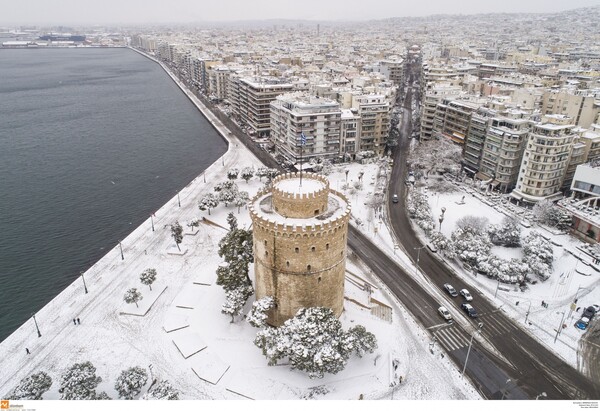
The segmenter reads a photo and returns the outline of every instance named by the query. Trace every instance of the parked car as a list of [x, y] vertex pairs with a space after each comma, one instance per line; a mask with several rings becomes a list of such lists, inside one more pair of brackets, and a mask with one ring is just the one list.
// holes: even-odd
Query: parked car
[[450, 313], [445, 307], [441, 306], [438, 309], [438, 313], [446, 320], [452, 320], [452, 317]]
[[445, 283], [443, 287], [449, 293], [451, 297], [457, 297], [458, 295], [457, 291], [455, 290], [453, 286], [448, 283]]
[[462, 309], [466, 312], [468, 316], [474, 318], [478, 317], [478, 313], [476, 311], [470, 304], [466, 303], [462, 303], [461, 305], [461, 309]]
[[589, 318], [585, 317], [581, 317], [575, 324], [575, 327], [582, 330], [588, 329], [587, 328], [589, 324]]
[[473, 300], [473, 298], [467, 289], [463, 289], [459, 291], [460, 295], [464, 297], [465, 300], [469, 302]]
[[427, 243], [427, 247], [431, 252], [436, 253], [437, 251], [437, 247], [435, 247], [435, 245], [431, 243]]
[[582, 315], [582, 316], [591, 320], [594, 316], [596, 312], [596, 311], [595, 307], [591, 306], [590, 306], [586, 308]]
[[398, 203], [399, 199], [397, 194], [394, 194], [392, 197], [392, 202], [394, 203]]

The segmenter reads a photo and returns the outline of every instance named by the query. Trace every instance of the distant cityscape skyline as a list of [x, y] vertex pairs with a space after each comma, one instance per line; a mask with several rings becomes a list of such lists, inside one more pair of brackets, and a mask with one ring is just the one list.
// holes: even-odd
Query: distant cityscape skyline
[[41, 24], [75, 24], [79, 25], [92, 24], [143, 24], [166, 23], [222, 22], [276, 19], [327, 21], [361, 21], [394, 17], [414, 17], [441, 14], [518, 13], [547, 13], [600, 5], [599, 0], [556, 0], [552, 1], [532, 0], [527, 2], [512, 0], [491, 3], [474, 0], [454, 1], [433, 0], [408, 4], [391, 0], [381, 0], [375, 3], [353, 0], [332, 0], [325, 2], [314, 0], [305, 0], [301, 2], [266, 0], [257, 0], [250, 2], [242, 0], [224, 0], [212, 3], [201, 3], [190, 0], [176, 0], [168, 2], [160, 0], [138, 0], [91, 2], [84, 0], [64, 0], [57, 4], [40, 0], [23, 0], [9, 8], [4, 8], [0, 21], [0, 25]]

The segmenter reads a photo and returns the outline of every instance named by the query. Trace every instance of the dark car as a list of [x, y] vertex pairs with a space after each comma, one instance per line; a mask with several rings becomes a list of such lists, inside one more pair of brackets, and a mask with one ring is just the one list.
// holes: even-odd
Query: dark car
[[591, 306], [588, 306], [584, 312], [583, 311], [582, 317], [588, 318], [591, 320], [594, 316], [596, 312], [596, 311], [595, 307]]
[[470, 304], [466, 303], [462, 303], [461, 305], [461, 309], [462, 309], [466, 312], [468, 316], [474, 318], [478, 317], [478, 315], [476, 311]]

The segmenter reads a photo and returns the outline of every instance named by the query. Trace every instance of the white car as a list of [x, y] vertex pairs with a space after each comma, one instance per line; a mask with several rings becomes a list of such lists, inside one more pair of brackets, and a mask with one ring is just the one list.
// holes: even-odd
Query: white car
[[450, 313], [445, 307], [441, 306], [438, 309], [439, 314], [446, 320], [450, 320], [452, 319], [452, 315]]
[[463, 296], [465, 300], [470, 302], [471, 300], [472, 302], [473, 298], [467, 289], [463, 289], [458, 293]]

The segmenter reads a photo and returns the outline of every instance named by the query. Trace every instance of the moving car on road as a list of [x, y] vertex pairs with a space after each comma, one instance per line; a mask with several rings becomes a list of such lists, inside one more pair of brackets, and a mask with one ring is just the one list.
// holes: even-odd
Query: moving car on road
[[397, 194], [393, 194], [392, 198], [392, 202], [394, 203], [398, 203], [399, 199]]
[[467, 289], [461, 289], [459, 293], [460, 293], [460, 295], [464, 297], [465, 300], [469, 302], [473, 300], [473, 298]]
[[470, 304], [466, 303], [462, 303], [461, 305], [461, 309], [462, 309], [466, 312], [469, 317], [474, 318], [478, 317], [478, 313], [476, 311]]
[[448, 310], [445, 307], [441, 306], [438, 309], [439, 314], [446, 320], [452, 320], [452, 316]]
[[457, 297], [458, 295], [457, 291], [455, 290], [453, 286], [448, 283], [445, 283], [443, 287], [449, 293], [451, 297]]

